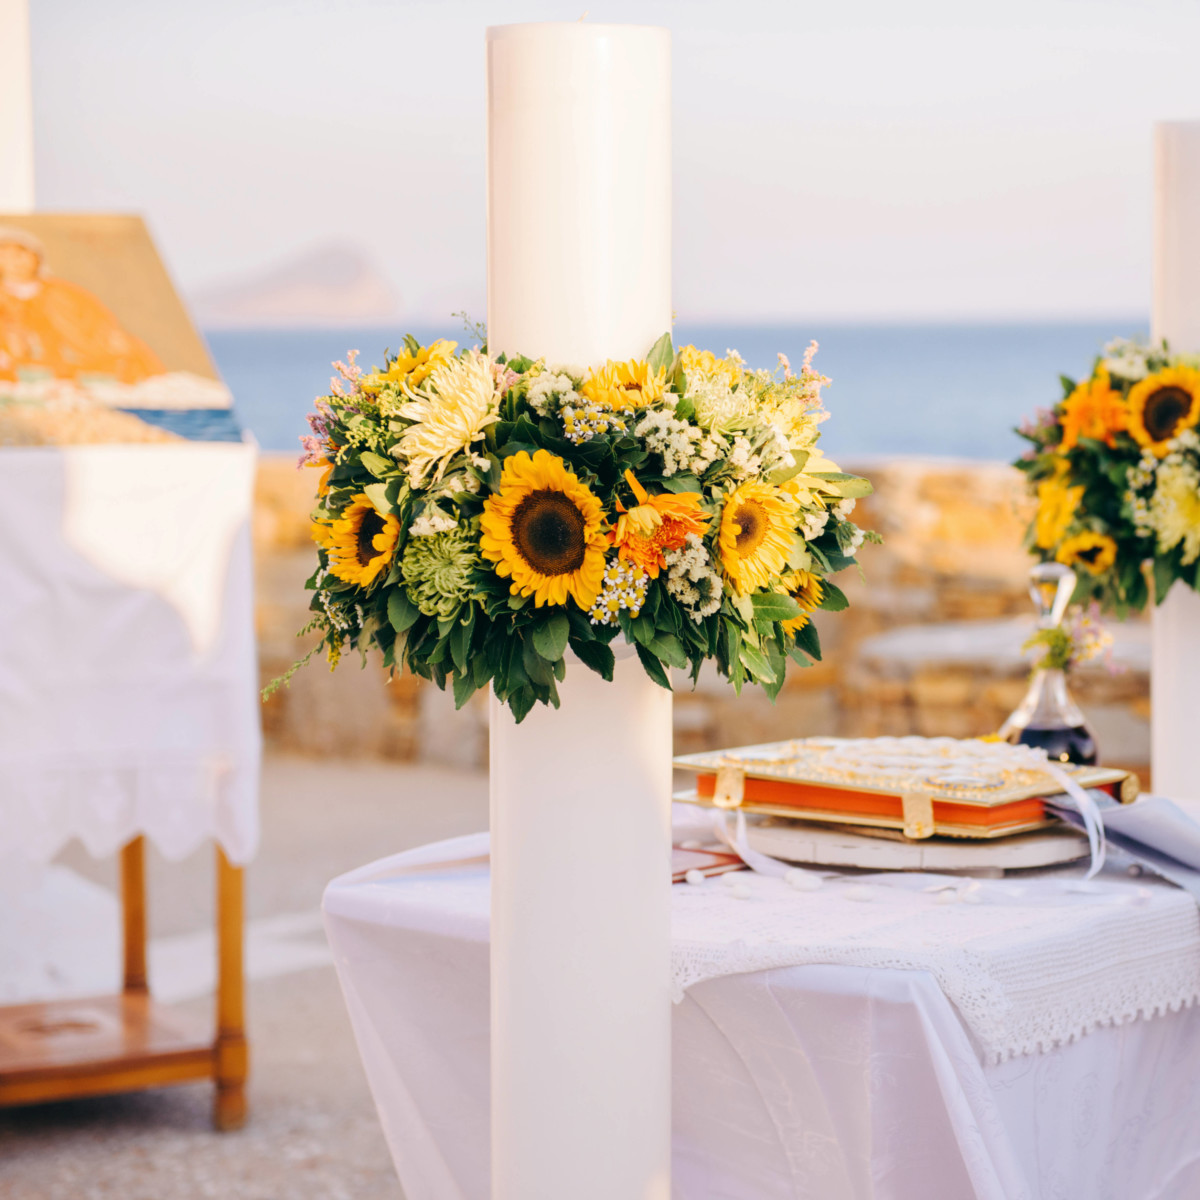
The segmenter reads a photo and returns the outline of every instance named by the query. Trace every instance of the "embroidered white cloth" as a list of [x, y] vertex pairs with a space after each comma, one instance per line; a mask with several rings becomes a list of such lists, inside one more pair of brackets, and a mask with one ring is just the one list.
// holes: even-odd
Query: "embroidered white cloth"
[[234, 861], [245, 863], [257, 849], [260, 742], [249, 529], [256, 450], [251, 444], [193, 444], [11, 448], [0, 449], [0, 863], [45, 863], [72, 837], [79, 837], [94, 855], [109, 854], [138, 833], [147, 834], [169, 858], [181, 858], [209, 838], [217, 838]]
[[[1103, 1200], [1185, 1200], [1200, 1194], [1200, 1095], [1193, 1066], [1200, 1051], [1200, 1007], [1100, 1028], [1068, 1045], [995, 1063], [981, 1062], [981, 1045], [928, 971], [817, 964], [692, 979], [673, 1015], [673, 1196], [680, 1200]], [[393, 1160], [409, 1200], [486, 1200], [489, 1186], [488, 840], [481, 834], [396, 855], [335, 880], [325, 892], [325, 919], [347, 1005]], [[968, 969], [973, 954], [983, 982], [1003, 963], [1015, 969], [1023, 951], [1038, 959], [1024, 978], [1000, 972], [998, 996], [1026, 992], [1064, 938], [1092, 946], [1090, 923], [1121, 939], [1124, 954], [1146, 961], [1131, 932], [1170, 942], [1179, 910], [1169, 895], [1196, 906], [1186, 895], [1104, 877], [1085, 893], [1045, 888], [1027, 905], [967, 899], [980, 891], [964, 880], [954, 901], [854, 880], [776, 896], [788, 884], [737, 874], [745, 899], [724, 883], [674, 889], [679, 969], [702, 947], [707, 969], [748, 970], [750, 944], [777, 900], [784, 928], [798, 929], [797, 912], [809, 912], [807, 929], [834, 916], [872, 952], [889, 937], [887, 912], [909, 953], [937, 954]], [[1123, 965], [1103, 955], [1092, 971], [1071, 946], [1069, 1011], [1103, 1012], [1113, 1022], [1143, 1001], [1110, 990]], [[1192, 921], [1180, 952], [1194, 964], [1200, 939]], [[1037, 916], [1043, 907], [1069, 912], [1075, 925]], [[622, 1114], [613, 1113], [613, 1145], [620, 1143]], [[1171, 1008], [1166, 989], [1147, 1005]], [[550, 1079], [547, 1087], [571, 1087], [571, 1080]]]
[[822, 964], [929, 971], [958, 1011], [988, 1062], [1065, 1044], [1096, 1028], [1177, 1010], [1200, 999], [1200, 916], [1192, 896], [1163, 884], [1104, 875], [1095, 881], [1051, 877], [974, 881], [929, 875], [886, 874], [861, 877], [803, 877], [820, 885], [814, 890], [797, 890], [782, 879], [744, 872], [674, 889], [673, 966], [676, 999], [701, 980], [780, 967]]

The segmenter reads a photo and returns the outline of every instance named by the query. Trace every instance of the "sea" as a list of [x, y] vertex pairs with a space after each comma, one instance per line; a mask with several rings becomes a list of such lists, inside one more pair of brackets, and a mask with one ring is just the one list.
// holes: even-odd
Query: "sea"
[[[1014, 324], [841, 324], [783, 325], [681, 324], [672, 332], [677, 345], [689, 343], [721, 354], [735, 348], [751, 366], [774, 366], [781, 351], [797, 366], [812, 339], [820, 345], [813, 364], [832, 380], [823, 397], [831, 416], [822, 428], [822, 447], [830, 458], [852, 463], [893, 456], [927, 456], [975, 460], [999, 460], [1015, 458], [1025, 446], [1013, 430], [1024, 417], [1061, 399], [1060, 375], [1085, 376], [1105, 342], [1116, 336], [1146, 335], [1147, 321], [1143, 316], [1124, 320]], [[206, 335], [220, 370], [235, 397], [236, 414], [266, 451], [296, 452], [314, 399], [328, 391], [332, 362], [356, 348], [362, 365], [382, 364], [386, 348], [398, 346], [407, 331], [424, 343], [441, 336], [471, 345], [474, 339], [450, 320], [444, 327], [307, 330], [213, 330]]]

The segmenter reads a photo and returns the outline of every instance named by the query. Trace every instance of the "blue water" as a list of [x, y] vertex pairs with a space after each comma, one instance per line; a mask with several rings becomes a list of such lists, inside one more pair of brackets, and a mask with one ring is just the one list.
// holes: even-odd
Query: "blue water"
[[[832, 417], [823, 427], [822, 447], [834, 458], [905, 454], [990, 459], [1012, 458], [1023, 446], [1011, 429], [1026, 415], [1061, 398], [1058, 374], [1084, 375], [1104, 342], [1113, 336], [1145, 333], [1146, 321], [1135, 316], [1124, 321], [995, 325], [844, 325], [782, 326], [680, 325], [675, 331], [676, 343], [690, 342], [721, 354], [733, 347], [753, 366], [773, 366], [780, 350], [797, 366], [811, 337], [821, 344], [814, 364], [833, 380], [824, 397]], [[331, 361], [356, 347], [365, 366], [382, 362], [385, 347], [399, 345], [402, 329], [332, 330], [328, 331], [221, 331], [206, 335], [220, 370], [235, 396], [238, 416], [267, 450], [295, 451], [313, 400], [328, 389]], [[438, 329], [414, 328], [410, 331], [423, 342], [438, 336], [471, 341], [453, 321]]]

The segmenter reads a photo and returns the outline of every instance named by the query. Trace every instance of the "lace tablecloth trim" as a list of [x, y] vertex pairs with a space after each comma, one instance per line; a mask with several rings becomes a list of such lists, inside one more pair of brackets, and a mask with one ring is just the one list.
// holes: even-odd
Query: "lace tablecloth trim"
[[799, 890], [783, 880], [743, 873], [674, 888], [673, 985], [677, 1002], [688, 988], [713, 977], [799, 965], [823, 964], [929, 971], [957, 1009], [986, 1061], [997, 1062], [1066, 1044], [1096, 1028], [1176, 1011], [1200, 1000], [1200, 915], [1191, 896], [1169, 887], [1108, 876], [1089, 883], [1050, 877], [971, 882], [930, 875], [895, 875], [801, 880], [813, 890]]

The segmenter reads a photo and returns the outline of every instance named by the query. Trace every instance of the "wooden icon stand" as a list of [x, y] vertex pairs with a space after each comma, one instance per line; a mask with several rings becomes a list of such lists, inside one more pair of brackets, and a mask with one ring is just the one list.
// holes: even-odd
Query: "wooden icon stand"
[[0, 1108], [212, 1079], [215, 1083], [214, 1124], [218, 1130], [235, 1130], [245, 1123], [248, 1056], [244, 1027], [243, 870], [229, 862], [221, 846], [216, 847], [217, 935], [216, 1036], [149, 997], [146, 966], [145, 840], [139, 835], [121, 850], [124, 963], [123, 991], [118, 995], [0, 1007]]

